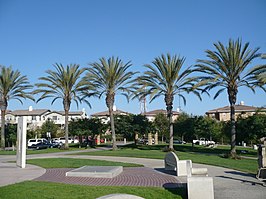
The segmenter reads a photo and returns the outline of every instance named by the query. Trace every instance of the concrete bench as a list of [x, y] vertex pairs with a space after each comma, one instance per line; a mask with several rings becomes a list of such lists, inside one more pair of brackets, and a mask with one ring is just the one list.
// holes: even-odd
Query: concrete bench
[[168, 153], [167, 153], [164, 159], [165, 166], [165, 170], [166, 170], [176, 171], [177, 176], [186, 176], [187, 174], [187, 161], [185, 160], [179, 160], [175, 153], [171, 152], [170, 152]]
[[213, 182], [213, 178], [211, 177], [189, 177], [188, 176], [187, 181], [188, 199], [214, 199], [214, 193]]
[[207, 168], [193, 168], [192, 166], [192, 162], [191, 160], [187, 160], [187, 168], [186, 166], [187, 170], [187, 177], [191, 177], [193, 175], [208, 176], [208, 172]]
[[176, 175], [179, 176], [184, 176], [199, 175], [203, 175], [207, 176], [207, 168], [192, 168], [192, 161], [190, 160], [179, 160], [179, 159], [174, 152], [171, 152], [167, 153], [164, 159], [165, 166], [165, 170], [169, 170], [176, 171]]

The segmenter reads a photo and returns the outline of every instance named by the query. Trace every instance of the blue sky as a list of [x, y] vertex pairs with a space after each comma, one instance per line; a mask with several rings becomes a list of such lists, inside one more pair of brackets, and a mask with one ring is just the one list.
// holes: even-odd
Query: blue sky
[[[0, 0], [0, 64], [7, 66], [12, 65], [13, 69], [18, 69], [22, 74], [26, 75], [32, 84], [38, 82], [38, 78], [44, 75], [46, 70], [52, 69], [54, 63], [61, 63], [65, 65], [72, 63], [76, 63], [86, 68], [89, 63], [97, 61], [101, 57], [119, 56], [125, 62], [132, 60], [131, 70], [143, 72], [143, 65], [150, 63], [156, 57], [164, 53], [176, 54], [186, 57], [185, 67], [194, 65], [197, 59], [205, 59], [205, 49], [214, 50], [213, 43], [219, 41], [226, 44], [230, 38], [235, 39], [242, 38], [242, 42], [250, 42], [250, 48], [261, 47], [260, 52], [266, 53], [266, 0], [260, 0], [219, 0], [193, 0], [80, 0]], [[202, 115], [208, 110], [228, 105], [226, 91], [215, 100], [207, 96], [203, 96], [203, 102], [192, 94], [186, 95], [187, 103], [185, 107], [181, 102], [181, 109], [188, 113]], [[261, 106], [266, 105], [266, 94], [259, 90], [254, 94], [248, 89], [240, 88], [237, 102], [244, 101], [246, 105]], [[51, 99], [46, 99], [36, 104], [26, 99], [22, 105], [17, 101], [10, 101], [8, 108], [12, 110], [21, 109], [27, 109], [30, 105], [34, 108], [49, 108], [55, 110], [63, 110], [62, 101], [58, 101], [51, 107]], [[140, 104], [136, 101], [127, 102], [122, 96], [118, 95], [115, 102], [118, 109], [134, 113], [140, 113]], [[106, 110], [105, 99], [90, 99], [92, 109], [82, 103], [77, 110], [85, 108], [88, 114]], [[160, 98], [147, 105], [148, 110], [165, 109], [164, 98]], [[174, 111], [179, 107], [179, 101], [176, 96], [174, 103]], [[250, 65], [265, 64], [265, 60], [257, 60]], [[70, 109], [74, 112], [77, 108], [74, 103]]]

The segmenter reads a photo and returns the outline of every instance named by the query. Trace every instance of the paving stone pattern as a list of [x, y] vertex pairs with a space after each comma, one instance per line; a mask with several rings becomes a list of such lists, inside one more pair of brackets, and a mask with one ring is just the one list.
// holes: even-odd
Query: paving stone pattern
[[176, 177], [156, 171], [150, 168], [142, 167], [138, 167], [130, 168], [124, 167], [123, 172], [119, 175], [113, 178], [101, 178], [79, 177], [66, 177], [65, 173], [73, 169], [67, 168], [51, 169], [47, 169], [45, 174], [33, 180], [42, 181], [57, 182], [71, 184], [87, 185], [96, 186], [136, 186], [159, 187], [172, 188], [184, 186], [184, 184], [179, 181]]

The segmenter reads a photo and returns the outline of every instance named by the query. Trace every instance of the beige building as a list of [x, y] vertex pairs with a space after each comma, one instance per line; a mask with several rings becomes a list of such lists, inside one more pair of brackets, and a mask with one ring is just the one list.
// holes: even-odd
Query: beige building
[[[5, 118], [6, 118], [6, 123], [15, 124], [19, 123], [18, 122], [18, 118], [21, 116], [25, 116], [27, 119], [27, 124], [28, 128], [32, 128], [41, 127], [44, 122], [48, 120], [52, 121], [56, 124], [61, 125], [61, 127], [63, 127], [65, 123], [65, 112], [63, 111], [52, 111], [48, 109], [35, 109], [35, 110], [30, 106], [28, 110], [21, 110], [7, 111]], [[87, 118], [87, 115], [84, 109], [82, 111], [70, 112], [69, 111], [69, 116], [68, 120], [70, 121], [73, 119], [78, 119]]]
[[[159, 109], [151, 111], [150, 111], [142, 114], [145, 115], [149, 121], [153, 122], [157, 114], [161, 113], [167, 116], [167, 111], [163, 109]], [[179, 112], [175, 111], [172, 111], [173, 115], [173, 121], [177, 119], [179, 115]]]
[[[246, 117], [254, 115], [255, 113], [259, 113], [266, 114], [266, 108], [262, 108], [251, 106], [244, 105], [244, 104], [242, 101], [239, 105], [235, 105], [235, 110], [236, 120], [239, 116], [244, 117]], [[207, 112], [206, 113], [207, 116], [218, 120], [221, 121], [229, 121], [230, 119], [230, 106], [226, 106], [224, 107], [223, 107], [211, 110]]]
[[[100, 119], [102, 123], [106, 124], [110, 121], [109, 112], [110, 111], [104, 111], [102, 112], [98, 112], [91, 115], [92, 118], [98, 118]], [[115, 115], [129, 115], [130, 113], [114, 108], [113, 113]]]

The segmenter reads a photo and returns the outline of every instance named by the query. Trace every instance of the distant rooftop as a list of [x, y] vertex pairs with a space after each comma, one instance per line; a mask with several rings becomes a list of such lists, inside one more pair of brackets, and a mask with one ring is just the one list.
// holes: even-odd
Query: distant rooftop
[[[162, 113], [166, 115], [167, 113], [168, 112], [164, 109], [158, 109], [156, 110], [155, 110], [147, 112], [144, 114], [142, 115], [151, 116], [155, 116], [160, 113]], [[175, 111], [172, 111], [173, 115], [179, 115], [179, 112]]]
[[[109, 111], [105, 111], [101, 112], [98, 112], [91, 115], [91, 116], [95, 117], [99, 116], [97, 117], [102, 116], [109, 116]], [[121, 110], [116, 109], [118, 110], [113, 111], [113, 114], [116, 115], [122, 115], [120, 114], [124, 115], [123, 114], [127, 115], [131, 113], [129, 113]]]
[[50, 111], [49, 109], [37, 109], [35, 110], [18, 110], [10, 111], [9, 113], [16, 116], [30, 116], [28, 115], [35, 116], [42, 115], [47, 112], [51, 112]]
[[[262, 111], [266, 111], [266, 108], [254, 107], [255, 106], [239, 105], [235, 105], [235, 112], [255, 112], [260, 110]], [[224, 107], [219, 108], [211, 110], [210, 109], [207, 113], [206, 111], [207, 114], [214, 113], [225, 113], [230, 112], [230, 106], [226, 106]]]

